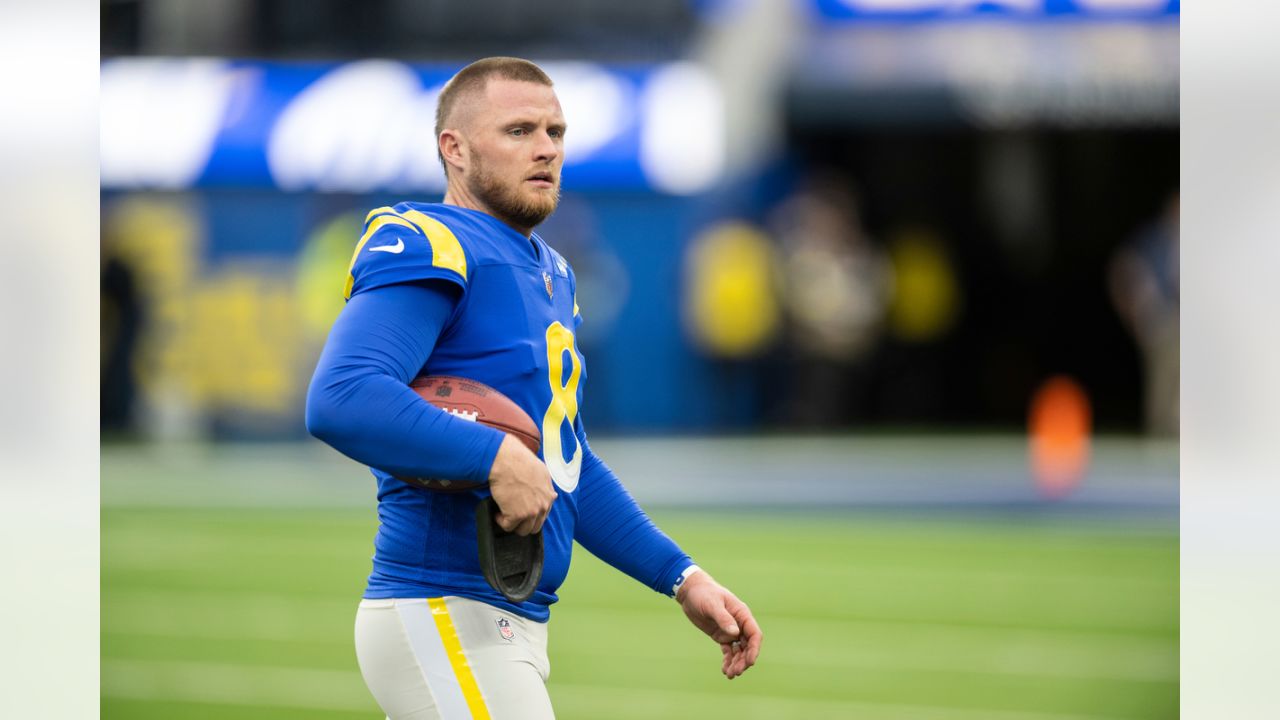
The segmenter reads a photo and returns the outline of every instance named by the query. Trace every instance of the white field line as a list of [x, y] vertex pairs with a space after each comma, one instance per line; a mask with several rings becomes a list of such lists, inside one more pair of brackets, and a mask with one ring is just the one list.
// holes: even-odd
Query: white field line
[[[1179, 678], [1178, 658], [1138, 658], [1102, 659], [1111, 657], [1100, 653], [1088, 654], [1076, 653], [1074, 657], [1037, 648], [995, 649], [974, 646], [960, 650], [954, 647], [937, 648], [932, 651], [895, 649], [886, 651], [886, 646], [864, 647], [842, 646], [839, 650], [802, 655], [793, 653], [779, 656], [767, 642], [759, 663], [771, 666], [788, 666], [801, 669], [816, 677], [836, 677], [859, 671], [899, 673], [942, 673], [1064, 680], [1102, 680], [1132, 683], [1176, 683]], [[672, 652], [648, 653], [636, 651], [633, 647], [629, 652], [630, 659], [638, 663], [670, 662]], [[598, 653], [577, 652], [577, 659], [603, 665], [616, 664], [616, 653], [602, 651]]]
[[377, 712], [377, 707], [358, 672], [282, 667], [258, 667], [208, 663], [104, 659], [102, 663], [102, 693], [104, 697], [138, 700], [180, 701], [245, 706], [287, 707], [291, 708]]
[[104, 594], [102, 600], [102, 628], [105, 633], [177, 637], [301, 641], [323, 641], [336, 639], [327, 631], [334, 625], [316, 621], [318, 617], [343, 618], [345, 634], [339, 639], [348, 643], [352, 636], [359, 599], [355, 593], [348, 599], [336, 599], [265, 593], [213, 593], [197, 591], [162, 590], [158, 591], [115, 591]]
[[[874, 621], [773, 619], [760, 618], [767, 636], [762, 658], [768, 662], [828, 671], [835, 669], [946, 672], [1045, 678], [1139, 682], [1177, 682], [1179, 678], [1179, 651], [1175, 638], [1166, 640], [1035, 630], [929, 624], [879, 623]], [[602, 630], [628, 624], [615, 613], [574, 607], [574, 620], [585, 632], [598, 624]], [[661, 662], [667, 651], [642, 645], [629, 650], [635, 658]]]
[[[1026, 677], [1115, 680], [1134, 682], [1176, 682], [1179, 677], [1177, 640], [1038, 630], [822, 619], [812, 619], [778, 618], [767, 629], [766, 661], [828, 672], [836, 669], [947, 672]], [[109, 654], [113, 636], [130, 635], [171, 638], [203, 638], [229, 640], [300, 641], [345, 644], [351, 641], [351, 626], [317, 623], [313, 609], [303, 612], [298, 598], [268, 595], [224, 595], [170, 592], [162, 595], [136, 594], [112, 597], [103, 616], [104, 646]], [[680, 616], [657, 612], [576, 607], [569, 610], [576, 625], [630, 625], [624, 617], [651, 613], [655, 621], [682, 627]], [[668, 651], [642, 644], [631, 649], [634, 660], [661, 662]], [[328, 612], [354, 621], [355, 605], [325, 601]]]
[[1033, 711], [1015, 711], [979, 708], [962, 709], [877, 702], [819, 700], [773, 695], [664, 690], [659, 693], [630, 687], [560, 684], [553, 681], [549, 684], [553, 702], [561, 713], [572, 708], [578, 711], [594, 709], [616, 720], [631, 718], [707, 716], [706, 711], [715, 707], [715, 717], [732, 718], [736, 720], [783, 720], [789, 718], [856, 718], [860, 720], [1125, 720], [1119, 716], [1083, 715]]
[[[973, 622], [953, 622], [891, 618], [875, 618], [807, 617], [794, 614], [768, 613], [767, 617], [772, 625], [784, 624], [792, 628], [792, 634], [827, 637], [849, 637], [858, 632], [876, 630], [896, 639], [903, 636], [922, 635], [930, 640], [945, 637], [988, 643], [995, 637], [1023, 639], [1041, 644], [1057, 644], [1068, 643], [1085, 646], [1125, 647], [1155, 651], [1177, 647], [1177, 638], [1105, 629], [1086, 629], [1012, 626], [997, 624], [989, 625]], [[626, 622], [620, 615], [638, 616], [647, 615], [653, 618], [679, 617], [678, 613], [673, 616], [668, 608], [655, 605], [654, 609], [642, 608], [617, 608], [576, 603], [559, 611], [578, 619], [589, 618], [595, 622], [606, 622], [614, 626]], [[552, 619], [556, 618], [556, 610], [553, 606]]]
[[[109, 659], [102, 663], [103, 697], [139, 700], [191, 702], [231, 705], [376, 712], [375, 705], [357, 673], [286, 667], [252, 667], [210, 663], [142, 661]], [[631, 717], [648, 717], [650, 709], [669, 708], [717, 707], [722, 716], [739, 720], [828, 717], [856, 717], [862, 720], [1124, 720], [1119, 717], [989, 709], [961, 709], [888, 703], [815, 700], [774, 695], [744, 694], [665, 690], [658, 693], [637, 688], [551, 684], [552, 697], [565, 706], [608, 708], [612, 714], [623, 708], [637, 712]]]

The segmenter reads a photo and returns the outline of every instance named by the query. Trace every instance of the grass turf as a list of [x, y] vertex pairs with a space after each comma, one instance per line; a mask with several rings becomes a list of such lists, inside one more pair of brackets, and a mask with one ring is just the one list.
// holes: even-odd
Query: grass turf
[[[718, 674], [720, 651], [686, 622], [675, 604], [605, 566], [580, 549], [551, 619], [551, 692], [559, 718], [829, 718], [1045, 720], [1172, 718], [1178, 715], [1178, 541], [1171, 526], [1136, 528], [1119, 520], [941, 515], [906, 517], [867, 513], [710, 513], [671, 510], [653, 512], [660, 525], [752, 606], [767, 636], [760, 664], [732, 683]], [[352, 620], [372, 552], [373, 512], [359, 509], [247, 509], [110, 507], [103, 510], [102, 575], [102, 709], [104, 718], [381, 718], [358, 675], [352, 648]]]

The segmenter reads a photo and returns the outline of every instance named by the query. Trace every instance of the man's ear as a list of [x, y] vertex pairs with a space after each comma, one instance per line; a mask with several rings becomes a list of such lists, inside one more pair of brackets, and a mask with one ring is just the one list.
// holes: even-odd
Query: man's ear
[[467, 163], [467, 150], [457, 130], [445, 129], [441, 133], [438, 139], [438, 148], [446, 164], [452, 169], [465, 170]]

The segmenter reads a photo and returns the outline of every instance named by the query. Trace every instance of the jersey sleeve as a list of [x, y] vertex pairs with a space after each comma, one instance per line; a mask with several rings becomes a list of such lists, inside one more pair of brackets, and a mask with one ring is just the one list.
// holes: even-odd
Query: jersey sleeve
[[442, 280], [456, 285], [465, 293], [468, 287], [469, 269], [473, 266], [462, 243], [452, 230], [440, 220], [403, 204], [374, 209], [366, 217], [364, 230], [352, 255], [344, 293], [346, 300], [362, 292], [385, 286], [425, 280]]

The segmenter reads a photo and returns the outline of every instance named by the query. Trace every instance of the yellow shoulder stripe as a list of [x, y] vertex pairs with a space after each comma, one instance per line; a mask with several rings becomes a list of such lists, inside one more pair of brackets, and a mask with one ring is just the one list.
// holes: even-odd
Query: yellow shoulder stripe
[[399, 215], [414, 223], [428, 239], [432, 247], [433, 259], [432, 266], [453, 270], [467, 280], [467, 267], [465, 254], [461, 245], [454, 233], [441, 222], [418, 211], [410, 209]]
[[381, 206], [383, 207], [376, 208], [370, 211], [366, 216], [364, 223], [367, 224], [376, 216], [382, 214], [396, 214], [396, 212], [391, 206]]
[[421, 233], [432, 246], [432, 266], [451, 270], [459, 274], [465, 281], [467, 277], [467, 266], [465, 254], [459, 241], [452, 231], [441, 222], [416, 210], [407, 210], [401, 213], [388, 206], [373, 209], [366, 217], [367, 229], [360, 239], [353, 253], [348, 269], [348, 274], [344, 290], [344, 297], [350, 299], [354, 283], [353, 269], [361, 251], [370, 237], [386, 224], [394, 224], [404, 226]]
[[444, 598], [428, 598], [428, 604], [434, 619], [446, 653], [473, 720], [489, 720], [490, 716], [486, 704], [462, 647]]
[[[373, 220], [368, 226], [365, 232], [358, 241], [350, 261], [348, 269], [348, 274], [344, 290], [344, 297], [349, 299], [353, 288], [354, 280], [353, 269], [361, 251], [371, 236], [386, 224], [401, 225], [417, 231], [415, 225], [393, 214], [394, 215], [382, 215]], [[388, 208], [373, 211], [376, 213]]]

